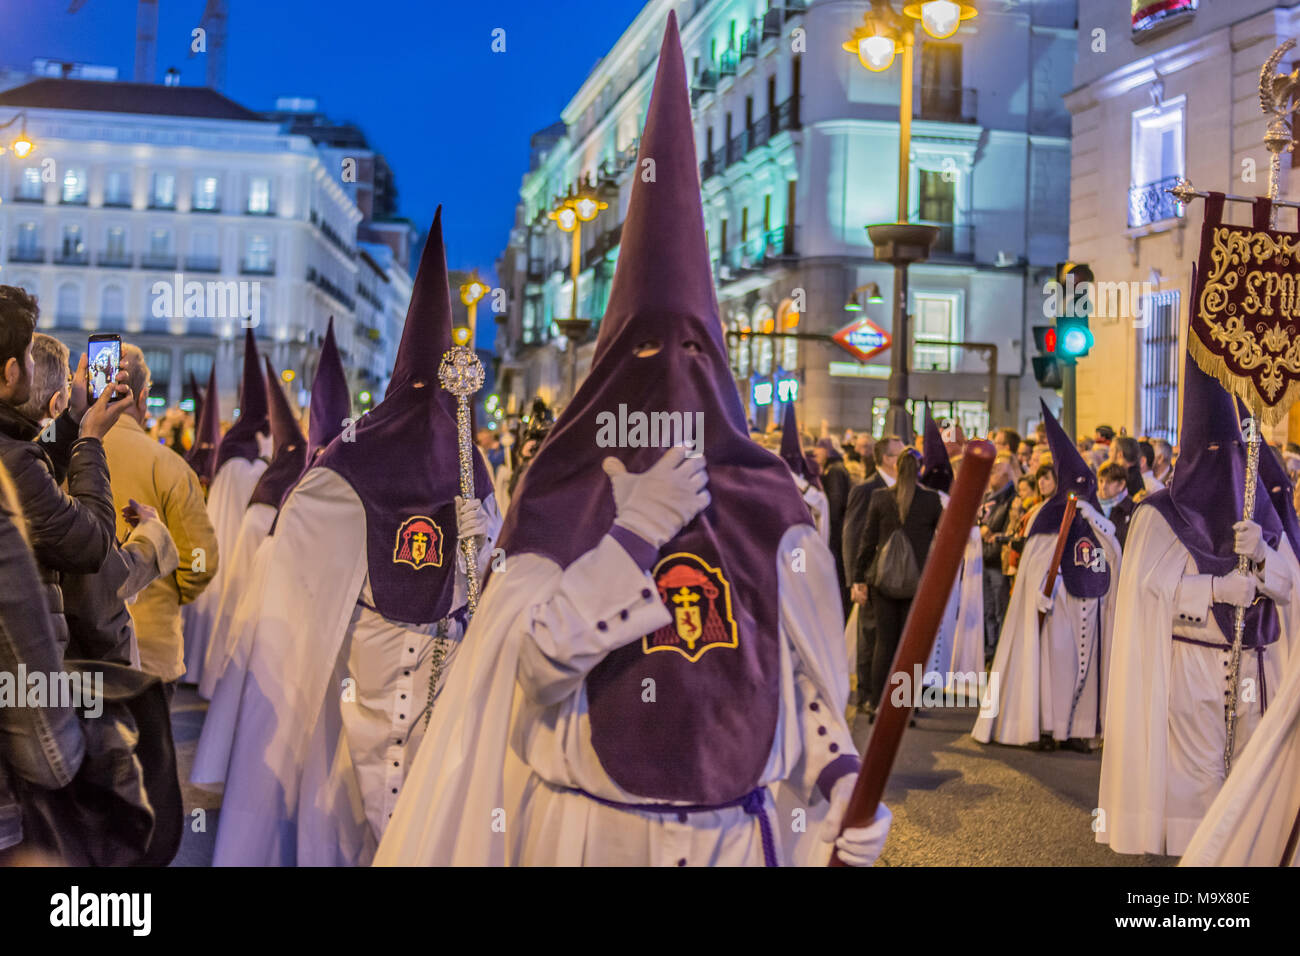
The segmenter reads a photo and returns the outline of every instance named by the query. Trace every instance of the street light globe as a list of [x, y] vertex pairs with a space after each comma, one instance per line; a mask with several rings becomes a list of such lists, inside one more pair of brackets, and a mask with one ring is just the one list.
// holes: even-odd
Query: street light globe
[[598, 208], [596, 201], [588, 197], [578, 199], [574, 206], [574, 209], [579, 219], [585, 222], [593, 220], [597, 214]]
[[970, 3], [957, 0], [914, 0], [905, 4], [903, 11], [906, 16], [920, 20], [924, 29], [931, 36], [937, 39], [950, 38], [957, 30], [961, 21], [973, 18], [978, 15], [978, 10]]
[[862, 65], [869, 70], [875, 72], [883, 72], [890, 67], [895, 57], [896, 43], [890, 36], [876, 35], [862, 38], [858, 41], [857, 54]]
[[556, 222], [558, 227], [565, 232], [570, 232], [574, 230], [577, 224], [578, 218], [574, 209], [566, 207], [551, 214], [551, 216]]
[[32, 151], [34, 147], [33, 143], [24, 134], [14, 141], [11, 147], [15, 156], [19, 158], [26, 158]]

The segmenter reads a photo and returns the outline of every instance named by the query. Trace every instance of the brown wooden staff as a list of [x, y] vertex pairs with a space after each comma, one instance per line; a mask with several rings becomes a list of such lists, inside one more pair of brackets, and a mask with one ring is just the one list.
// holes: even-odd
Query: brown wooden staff
[[[910, 678], [916, 666], [924, 666], [929, 656], [964, 554], [996, 454], [991, 442], [975, 440], [967, 443], [950, 492], [950, 500], [941, 518], [914, 596], [891, 669], [891, 675], [901, 672]], [[840, 830], [867, 826], [874, 819], [883, 790], [899, 749], [913, 707], [895, 704], [890, 693], [883, 696], [856, 784], [844, 814]], [[830, 866], [847, 866], [833, 853]]]
[[[1043, 595], [1050, 599], [1054, 590], [1056, 581], [1066, 545], [1068, 533], [1076, 513], [1077, 503], [1077, 495], [1071, 491], [1068, 495], [1053, 555], [1044, 584]], [[1038, 620], [1040, 631], [1046, 616], [1041, 610], [1038, 615]]]

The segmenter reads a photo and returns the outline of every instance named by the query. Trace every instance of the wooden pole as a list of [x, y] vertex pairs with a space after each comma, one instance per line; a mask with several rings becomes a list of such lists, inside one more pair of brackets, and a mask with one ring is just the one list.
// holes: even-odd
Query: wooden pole
[[[974, 440], [967, 443], [950, 494], [950, 500], [939, 523], [902, 634], [890, 674], [901, 672], [910, 678], [914, 669], [927, 661], [959, 569], [995, 458], [995, 447], [988, 441]], [[895, 705], [890, 694], [884, 694], [858, 778], [840, 829], [864, 827], [874, 819], [884, 787], [895, 760], [912, 709], [910, 705]], [[833, 853], [830, 866], [846, 866]]]

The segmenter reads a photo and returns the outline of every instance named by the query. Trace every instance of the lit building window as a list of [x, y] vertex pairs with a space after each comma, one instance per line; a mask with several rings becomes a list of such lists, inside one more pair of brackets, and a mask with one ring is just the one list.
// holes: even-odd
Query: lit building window
[[271, 245], [269, 239], [263, 235], [253, 235], [248, 238], [246, 249], [246, 269], [263, 271], [269, 268], [271, 256]]
[[81, 204], [86, 202], [86, 173], [84, 168], [67, 167], [64, 171], [61, 190], [61, 202], [71, 204]]
[[83, 234], [80, 226], [73, 224], [65, 224], [63, 228], [61, 253], [63, 258], [73, 260], [78, 259], [83, 256], [85, 249]]
[[150, 205], [154, 208], [161, 209], [173, 209], [175, 205], [175, 176], [171, 173], [154, 173], [153, 180]]
[[122, 170], [110, 170], [106, 175], [104, 201], [104, 205], [122, 207], [129, 206], [131, 201], [130, 174]]
[[23, 168], [19, 191], [19, 198], [26, 200], [42, 200], [44, 195], [44, 188], [39, 167], [32, 166]]
[[163, 229], [155, 229], [151, 231], [149, 241], [149, 249], [150, 255], [156, 257], [169, 255], [171, 247], [171, 234], [169, 230]]
[[1141, 377], [1141, 434], [1175, 443], [1178, 435], [1178, 376], [1182, 355], [1179, 345], [1179, 326], [1180, 296], [1178, 291], [1165, 291], [1143, 297], [1142, 316], [1146, 324], [1142, 331], [1141, 352], [1142, 359]]
[[1167, 192], [1185, 172], [1184, 123], [1184, 97], [1135, 112], [1132, 117], [1131, 162], [1131, 180], [1129, 196], [1129, 227], [1135, 227], [1182, 216], [1182, 206]]
[[119, 226], [108, 228], [106, 235], [105, 251], [108, 258], [115, 260], [120, 260], [126, 257], [126, 237], [124, 228]]
[[214, 175], [204, 175], [196, 178], [194, 186], [194, 195], [193, 208], [202, 211], [214, 211], [218, 209], [219, 202], [218, 187], [218, 177]]
[[912, 366], [917, 372], [928, 371], [951, 372], [955, 367], [954, 350], [951, 346], [926, 344], [930, 342], [951, 342], [960, 340], [959, 296], [952, 293], [936, 293], [916, 292], [913, 297], [914, 330], [912, 360]]
[[37, 236], [37, 225], [33, 222], [23, 222], [18, 226], [17, 243], [17, 251], [30, 256], [36, 252], [38, 247]]
[[253, 214], [267, 214], [270, 210], [270, 180], [266, 177], [254, 177], [250, 180], [247, 211]]

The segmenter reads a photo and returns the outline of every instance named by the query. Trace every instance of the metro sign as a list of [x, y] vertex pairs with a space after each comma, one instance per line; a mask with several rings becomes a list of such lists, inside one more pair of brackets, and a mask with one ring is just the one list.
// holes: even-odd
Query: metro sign
[[860, 362], [865, 362], [889, 348], [893, 337], [865, 316], [833, 333], [832, 340]]

